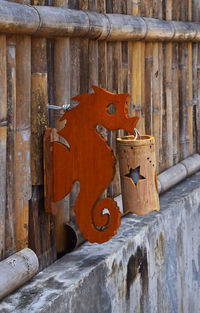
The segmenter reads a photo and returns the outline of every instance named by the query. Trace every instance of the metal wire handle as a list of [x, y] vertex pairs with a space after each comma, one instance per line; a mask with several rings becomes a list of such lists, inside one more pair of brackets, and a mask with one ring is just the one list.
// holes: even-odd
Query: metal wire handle
[[135, 134], [134, 142], [136, 139], [137, 141], [138, 136], [140, 141], [141, 140], [141, 136], [139, 130], [138, 132], [137, 128], [134, 128]]
[[69, 111], [71, 109], [71, 105], [69, 104], [65, 104], [61, 106], [49, 105], [46, 106], [47, 109], [60, 110]]

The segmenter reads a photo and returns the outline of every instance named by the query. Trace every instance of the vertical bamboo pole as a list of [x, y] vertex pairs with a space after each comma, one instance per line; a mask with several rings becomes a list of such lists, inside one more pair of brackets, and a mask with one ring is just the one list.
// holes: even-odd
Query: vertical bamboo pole
[[[132, 93], [133, 105], [135, 109], [134, 115], [136, 115], [140, 116], [140, 118], [138, 122], [137, 127], [141, 134], [145, 134], [145, 43], [141, 41], [137, 42], [133, 42], [132, 45]], [[142, 3], [137, 0], [133, 0], [132, 5], [132, 15], [135, 16], [140, 16], [141, 14], [140, 8], [141, 4]]]
[[6, 203], [6, 161], [7, 139], [7, 89], [6, 56], [6, 36], [1, 34], [0, 39], [0, 95], [1, 93], [0, 101], [0, 105], [1, 109], [0, 114], [0, 165], [1, 163], [0, 170], [0, 262], [4, 258], [5, 252], [5, 225]]
[[[190, 110], [189, 107], [189, 96], [190, 90], [189, 92], [190, 87], [189, 78], [189, 50], [188, 43], [180, 43], [179, 46], [179, 78], [180, 76], [179, 83], [180, 108], [180, 141], [181, 155], [181, 159], [185, 159], [186, 157], [190, 155], [191, 148], [190, 127], [191, 119], [189, 115]], [[183, 0], [181, 3], [181, 20], [185, 22], [188, 18], [188, 4], [187, 0]]]
[[[173, 127], [172, 118], [173, 120], [172, 109], [173, 105], [172, 100], [172, 87], [173, 89], [172, 82], [172, 60], [173, 52], [172, 43], [167, 43], [165, 47], [166, 51], [165, 56], [165, 67], [166, 79], [165, 83], [166, 103], [166, 112], [165, 110], [166, 118], [166, 145], [167, 153], [166, 164], [166, 168], [172, 167], [173, 163]], [[172, 20], [172, 0], [167, 0], [166, 5], [166, 20], [169, 20], [168, 21]]]
[[[128, 48], [129, 50], [129, 45], [127, 41], [123, 41], [121, 42], [120, 55], [121, 58], [120, 63], [120, 70], [118, 78], [119, 82], [118, 83], [118, 92], [121, 93], [129, 93], [132, 88], [131, 84], [132, 80], [132, 78], [129, 72], [132, 68], [132, 64], [130, 70], [129, 67], [129, 53]], [[120, 1], [118, 5], [119, 7], [118, 11], [120, 14], [124, 14], [128, 15], [128, 14], [133, 12], [130, 8], [130, 6], [129, 1]], [[125, 132], [123, 129], [118, 132], [118, 136], [124, 136]], [[132, 50], [132, 48], [130, 52], [131, 54]], [[130, 77], [130, 82], [129, 80]], [[131, 105], [130, 103], [129, 106]]]
[[30, 121], [31, 97], [31, 40], [29, 36], [18, 36], [16, 40], [16, 87], [17, 85], [16, 94], [16, 143], [15, 158], [16, 168], [15, 191], [16, 221], [16, 239], [17, 251], [21, 250], [24, 248], [28, 247], [29, 202], [31, 195], [31, 152], [30, 154], [31, 146], [30, 147], [31, 140], [31, 125]]
[[197, 67], [197, 88], [198, 92], [197, 94], [196, 111], [196, 122], [197, 140], [197, 150], [199, 154], [200, 152], [200, 44], [198, 44], [198, 50]]
[[[8, 170], [7, 183], [8, 187], [7, 192], [7, 209], [8, 229], [6, 226], [6, 231], [8, 232], [7, 251], [7, 255], [28, 246], [28, 201], [31, 195], [30, 161], [30, 38], [26, 36], [24, 37], [12, 37], [8, 46], [8, 72], [11, 76], [8, 75], [8, 96], [9, 94], [8, 101], [11, 106], [9, 109], [11, 113], [10, 127], [12, 130], [8, 128], [8, 132], [11, 138], [8, 137], [8, 150], [11, 156], [8, 168], [10, 167], [10, 173]], [[31, 1], [17, 0], [15, 2], [25, 4], [29, 4]], [[10, 143], [14, 145], [11, 149], [9, 146]], [[22, 59], [22, 54], [25, 55]], [[17, 42], [17, 47], [15, 47]]]
[[[93, 63], [96, 57], [95, 52], [95, 42], [86, 38], [80, 40], [80, 81], [79, 79], [80, 87], [80, 93], [88, 93], [90, 88], [90, 91], [92, 91], [90, 84], [94, 81], [94, 83], [97, 82], [95, 77], [96, 73], [97, 70], [98, 72], [98, 65], [97, 63], [96, 68], [93, 68]], [[96, 10], [96, 5], [92, 2], [94, 1], [84, 0], [79, 0], [79, 10], [83, 10], [84, 11], [90, 9], [94, 11]]]
[[[163, 99], [163, 44], [157, 42], [152, 44], [153, 52], [152, 85], [152, 125], [152, 131], [155, 138], [156, 158], [156, 167], [158, 173], [160, 166], [162, 163], [162, 129]], [[162, 2], [157, 0], [153, 0], [153, 17], [156, 18], [162, 19], [163, 12], [162, 7]]]
[[128, 93], [130, 89], [129, 83], [131, 83], [128, 80], [129, 76], [128, 65], [128, 43], [127, 41], [123, 41], [122, 44], [122, 75], [122, 80], [121, 84], [123, 94], [124, 93]]
[[[31, 67], [32, 76], [31, 74], [32, 86], [32, 149], [31, 153], [32, 167], [32, 185], [43, 185], [43, 156], [42, 141], [42, 137], [46, 128], [48, 124], [48, 112], [45, 106], [48, 104], [47, 87], [47, 68], [46, 39], [42, 38], [32, 38], [32, 61]], [[44, 0], [37, 1], [33, 0], [32, 4], [42, 5], [46, 4]]]
[[[91, 86], [93, 79], [95, 84], [95, 69], [92, 68], [92, 64], [95, 57], [95, 45], [87, 38], [81, 39], [75, 38], [71, 40], [71, 55], [74, 55], [73, 65], [71, 65], [71, 71], [73, 79], [71, 86], [71, 93], [72, 97], [80, 93], [87, 93], [91, 90]], [[70, 194], [70, 222], [73, 222], [75, 218], [74, 210], [73, 210], [79, 191], [79, 184], [76, 182]], [[89, 0], [76, 0], [73, 4], [71, 3], [69, 7], [74, 9], [74, 5], [78, 6], [79, 10], [89, 10]], [[91, 2], [90, 5], [96, 5]]]
[[[112, 76], [108, 81], [108, 85], [110, 82], [110, 87], [112, 86], [112, 88], [108, 88], [111, 92], [118, 93], [122, 92], [122, 43], [120, 42], [114, 42], [116, 43], [112, 43], [112, 48], [109, 44], [108, 46], [109, 48], [108, 53], [113, 53], [112, 54], [112, 63], [110, 65], [112, 64]], [[109, 187], [109, 194], [111, 197], [119, 195], [121, 191], [120, 181], [119, 170], [119, 164], [118, 159], [116, 156], [115, 173], [114, 179], [113, 181]], [[119, 136], [123, 134], [121, 131], [117, 132], [118, 131], [110, 131], [108, 137], [109, 144], [112, 148], [115, 155], [116, 155], [116, 140], [117, 136]], [[109, 7], [113, 14], [114, 13], [121, 13], [122, 4], [122, 0], [113, 0]], [[111, 74], [108, 68], [109, 77]], [[111, 13], [109, 12], [107, 11], [107, 13]], [[111, 55], [111, 54], [108, 56], [110, 57]]]
[[[41, 190], [41, 186], [32, 186], [32, 195], [29, 207], [29, 246], [37, 255], [39, 260], [40, 266], [41, 268], [42, 257], [41, 259], [42, 254], [41, 237], [40, 217], [40, 213], [39, 209], [43, 210], [43, 208], [41, 208], [42, 198]], [[41, 201], [38, 200], [41, 198]]]
[[[167, 112], [166, 105], [166, 73], [165, 69], [166, 51], [166, 45], [167, 44], [163, 43], [163, 76], [162, 95], [162, 143], [159, 164], [159, 172], [161, 172], [165, 170], [167, 161], [167, 129], [166, 110]], [[163, 4], [163, 19], [166, 19], [166, 1], [164, 1]]]
[[[107, 42], [107, 89], [112, 92], [113, 90], [113, 68], [114, 64], [113, 59], [113, 53], [114, 47], [112, 42]], [[106, 13], [113, 13], [113, 3], [111, 0], [107, 0], [106, 3]], [[111, 183], [109, 187], [108, 188], [108, 195], [109, 197], [113, 197], [114, 195], [114, 183]], [[108, 130], [108, 135], [107, 140], [109, 145], [112, 146], [113, 138], [113, 132], [109, 131]]]
[[[194, 145], [193, 138], [193, 115], [194, 111], [193, 106], [193, 46], [191, 41], [189, 44], [188, 42], [188, 65], [189, 71], [188, 75], [189, 81], [188, 80], [189, 86], [189, 92], [188, 99], [189, 101], [188, 106], [189, 124], [189, 129], [190, 147], [190, 154], [193, 154], [194, 149], [193, 148], [193, 143]], [[192, 22], [192, 0], [188, 0], [188, 21]]]
[[[172, 92], [172, 102], [173, 104], [172, 109], [172, 113], [173, 135], [173, 163], [176, 164], [179, 162], [180, 158], [180, 145], [179, 140], [180, 136], [179, 131], [179, 70], [178, 66], [179, 62], [179, 44], [177, 43], [173, 43], [172, 48], [173, 49], [172, 56], [172, 87], [173, 85]], [[172, 19], [175, 20], [179, 20], [180, 18], [180, 2], [181, 1], [177, 0], [172, 2]]]
[[[99, 41], [98, 44], [98, 82], [99, 86], [103, 88], [107, 88], [107, 48], [107, 42], [105, 41]], [[106, 0], [100, 1], [102, 0], [99, 0], [98, 3], [98, 13], [106, 13]], [[105, 133], [106, 138], [107, 137], [107, 133]]]
[[[192, 51], [193, 55], [192, 60], [193, 58], [193, 96], [194, 114], [194, 138], [193, 143], [194, 151], [197, 152], [197, 140], [198, 134], [197, 125], [196, 121], [197, 121], [196, 117], [197, 107], [197, 102], [198, 92], [197, 88], [198, 82], [197, 72], [198, 60], [198, 43], [193, 43]], [[192, 5], [192, 21], [194, 21], [198, 22], [199, 15], [198, 4], [195, 0], [193, 0]]]
[[[200, 44], [198, 43], [194, 43], [193, 46], [193, 91], [195, 107], [194, 118], [195, 116], [194, 132], [195, 136], [196, 150], [199, 154], [200, 152]], [[193, 13], [193, 21], [198, 22], [199, 22], [200, 12], [200, 2], [197, 0], [193, 0], [193, 7], [192, 5]]]
[[16, 225], [15, 198], [15, 162], [15, 157], [16, 135], [16, 45], [15, 38], [11, 37], [7, 41], [7, 111], [7, 119], [8, 123], [7, 134], [7, 172], [6, 183], [7, 187], [6, 194], [6, 212], [5, 245], [5, 258], [12, 254], [16, 252]]
[[[40, 269], [45, 267], [56, 259], [55, 250], [55, 244], [52, 230], [53, 228], [53, 222], [52, 217], [46, 215], [44, 211], [43, 198], [43, 148], [42, 143], [45, 130], [48, 125], [48, 112], [46, 108], [48, 101], [47, 74], [47, 41], [43, 38], [32, 38], [32, 42], [31, 79], [31, 111], [32, 115], [31, 119], [32, 123], [31, 149], [32, 167], [32, 191], [33, 195], [30, 204], [30, 212], [29, 217], [30, 221], [29, 230], [29, 246], [34, 250], [38, 257], [40, 262]], [[45, 0], [33, 0], [32, 5], [45, 5]]]
[[[93, 85], [97, 85], [106, 88], [106, 70], [105, 65], [106, 61], [105, 59], [106, 43], [104, 42], [98, 42], [94, 40], [89, 40], [89, 73], [88, 82], [89, 80], [89, 90], [91, 93], [91, 86]], [[90, 11], [94, 11], [100, 13], [105, 13], [105, 2], [104, 0], [100, 3], [95, 2], [92, 0], [88, 0], [88, 8]], [[98, 125], [97, 128], [98, 131], [106, 140], [107, 136], [107, 131], [102, 125]], [[105, 190], [101, 197], [104, 198], [107, 194], [107, 190]], [[99, 56], [99, 52], [100, 54], [100, 59]]]
[[[73, 54], [70, 47], [70, 38], [57, 38], [54, 44], [54, 74], [55, 90], [54, 97], [55, 101], [55, 105], [61, 106], [65, 104], [70, 103], [71, 94], [71, 88], [73, 84], [74, 76], [72, 79], [70, 70], [71, 56], [73, 60]], [[67, 249], [67, 230], [65, 224], [70, 222], [70, 197], [68, 196], [60, 202], [60, 208], [57, 214], [54, 218], [55, 227], [56, 247], [58, 257], [66, 253]], [[63, 127], [63, 123], [59, 123], [59, 119], [63, 112], [58, 111], [60, 113], [54, 112], [54, 125], [57, 129], [61, 129]], [[65, 1], [54, 0], [54, 6], [64, 7], [68, 7], [68, 1], [64, 0]], [[73, 42], [74, 39], [71, 40]]]
[[[128, 67], [128, 78], [127, 76], [128, 81], [127, 90], [128, 92], [131, 96], [129, 105], [128, 110], [128, 112], [130, 116], [134, 116], [135, 114], [135, 108], [133, 102], [133, 96], [134, 92], [133, 87], [133, 81], [134, 77], [133, 72], [133, 43], [132, 41], [128, 41], [128, 53], [127, 57], [128, 57], [127, 63]], [[128, 15], [132, 15], [133, 13], [133, 9], [134, 3], [131, 2], [133, 1], [127, 1], [127, 13]], [[138, 10], [139, 10], [141, 2], [140, 4], [139, 0], [137, 5], [139, 6]], [[143, 117], [144, 119], [144, 108], [142, 113]], [[143, 64], [144, 62], [144, 57], [143, 59]], [[144, 46], [145, 48], [145, 44], [144, 42]], [[145, 98], [143, 95], [143, 99]], [[125, 134], [127, 135], [126, 131]], [[141, 85], [144, 86], [144, 84]], [[141, 121], [137, 122], [140, 123], [140, 122]], [[137, 126], [138, 128], [138, 123]], [[135, 12], [134, 14], [136, 14]]]
[[[83, 41], [78, 38], [70, 38], [70, 71], [71, 75], [70, 82], [71, 80], [70, 93], [70, 98], [74, 97], [84, 91], [88, 90], [88, 39], [83, 39]], [[77, 185], [75, 185], [72, 190], [70, 194], [70, 219], [74, 218], [74, 213], [73, 208], [79, 191]], [[88, 0], [85, 1], [81, 4], [79, 0], [69, 1], [69, 9], [80, 9], [80, 5], [82, 5], [81, 8], [88, 8]], [[86, 78], [87, 79], [81, 83], [81, 79], [84, 80], [84, 74]], [[77, 104], [72, 102], [73, 106]], [[86, 74], [83, 73], [86, 69]], [[83, 65], [83, 70], [81, 69]], [[80, 50], [84, 49], [84, 51]]]
[[[152, 134], [153, 129], [152, 120], [153, 109], [152, 104], [153, 101], [152, 96], [152, 83], [153, 63], [153, 56], [152, 43], [151, 42], [145, 44], [145, 130], [146, 134]], [[141, 15], [144, 16], [148, 17], [152, 17], [153, 13], [153, 0], [145, 0], [141, 1]]]
[[[14, 158], [15, 158], [15, 179], [14, 193], [15, 197], [16, 237], [16, 247], [18, 251], [28, 246], [28, 213], [29, 209], [28, 202], [31, 196], [30, 150], [30, 50], [31, 44], [30, 37], [26, 36], [17, 36], [12, 40], [16, 42], [16, 113], [16, 125]], [[30, 0], [14, 0], [13, 2], [24, 4], [30, 4]]]
[[[94, 40], [89, 40], [88, 54], [89, 56], [88, 60], [89, 64], [88, 80], [89, 84], [89, 89], [91, 92], [91, 85], [98, 85], [99, 82], [98, 77], [98, 73], [99, 69], [98, 64], [98, 42]], [[98, 6], [97, 2], [92, 0], [88, 0], [88, 8], [91, 12], [92, 11], [98, 12]], [[86, 80], [86, 77], [85, 78]]]
[[[107, 74], [108, 76], [107, 67], [107, 42], [105, 41], [99, 41], [98, 44], [98, 85], [101, 87], [106, 89], [107, 87]], [[98, 3], [97, 7], [98, 13], [106, 13], [106, 0], [102, 0], [104, 1], [98, 1]], [[108, 137], [108, 133], [106, 129], [101, 125], [98, 125], [98, 130], [100, 133], [105, 139], [107, 142]], [[106, 197], [107, 195], [107, 190], [105, 190], [102, 196], [102, 197]]]

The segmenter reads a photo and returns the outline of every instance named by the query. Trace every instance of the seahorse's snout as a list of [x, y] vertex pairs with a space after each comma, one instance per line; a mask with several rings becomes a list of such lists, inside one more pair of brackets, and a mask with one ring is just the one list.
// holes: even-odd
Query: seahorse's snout
[[128, 117], [124, 123], [124, 125], [123, 129], [127, 131], [129, 133], [133, 135], [135, 135], [135, 133], [134, 128], [135, 128], [137, 123], [139, 119], [139, 117], [138, 116], [134, 116], [134, 117], [129, 118]]

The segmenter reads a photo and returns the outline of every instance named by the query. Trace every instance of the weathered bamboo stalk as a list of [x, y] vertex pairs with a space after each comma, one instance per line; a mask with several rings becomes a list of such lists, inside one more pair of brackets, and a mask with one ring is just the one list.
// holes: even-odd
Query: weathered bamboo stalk
[[[112, 43], [112, 92], [117, 93], [121, 93], [122, 91], [122, 42], [118, 41]], [[121, 192], [120, 178], [119, 167], [119, 162], [117, 152], [116, 140], [117, 136], [122, 136], [123, 134], [123, 130], [118, 130], [120, 131], [110, 131], [110, 141], [109, 143], [116, 157], [115, 168], [115, 173], [113, 181], [111, 184], [112, 188], [109, 189], [112, 189], [111, 197], [118, 196]], [[121, 12], [122, 2], [124, 0], [113, 0], [112, 3], [112, 13], [114, 14], [118, 13], [116, 14], [123, 13]], [[114, 112], [112, 107], [110, 111]]]
[[[32, 102], [31, 104], [32, 134], [31, 138], [32, 176], [32, 191], [33, 195], [30, 202], [29, 227], [29, 247], [34, 250], [38, 257], [40, 262], [40, 269], [42, 269], [53, 262], [56, 258], [54, 237], [53, 230], [53, 224], [52, 217], [47, 215], [44, 210], [44, 201], [43, 196], [44, 192], [43, 187], [43, 141], [43, 137], [45, 130], [48, 125], [48, 111], [46, 107], [48, 103], [47, 74], [47, 45], [46, 38], [40, 38], [32, 38], [31, 53], [32, 51], [31, 68], [32, 72], [31, 77], [31, 98]], [[43, 5], [45, 4], [45, 0], [32, 0], [32, 4]]]
[[[167, 43], [165, 49], [166, 49], [165, 60], [166, 81], [165, 81], [166, 103], [166, 112], [165, 110], [166, 118], [166, 146], [167, 152], [166, 165], [167, 169], [173, 165], [173, 123], [172, 125], [173, 117], [172, 110], [173, 106], [172, 97], [172, 88], [173, 90], [172, 81], [172, 67], [173, 49], [171, 41], [170, 43]], [[166, 20], [172, 20], [172, 0], [168, 0], [166, 4]]]
[[[180, 141], [181, 159], [183, 159], [190, 155], [191, 147], [191, 139], [193, 143], [193, 138], [191, 138], [191, 125], [192, 121], [191, 120], [190, 113], [191, 109], [188, 108], [193, 104], [189, 100], [189, 96], [191, 92], [190, 87], [189, 77], [191, 80], [191, 75], [189, 75], [190, 70], [189, 67], [189, 63], [191, 63], [191, 58], [189, 55], [189, 48], [187, 43], [180, 43], [179, 46], [179, 86], [180, 108], [179, 112], [180, 112]], [[188, 12], [187, 7], [188, 3], [187, 0], [183, 0], [181, 3], [181, 20], [188, 20]]]
[[[200, 150], [200, 47], [199, 43], [195, 43], [194, 45], [193, 43], [193, 86], [194, 86], [193, 90], [194, 100], [195, 110], [194, 114], [195, 122], [194, 127], [195, 125], [195, 129], [196, 141], [195, 139], [196, 146], [196, 150], [199, 154]], [[200, 13], [200, 3], [198, 0], [194, 0], [193, 3], [193, 20], [197, 22], [199, 21]]]
[[[122, 41], [121, 44], [120, 48], [121, 52], [121, 57], [119, 70], [121, 71], [118, 78], [119, 80], [118, 86], [119, 84], [118, 92], [121, 93], [130, 93], [131, 83], [132, 85], [131, 78], [129, 82], [129, 70], [128, 65], [129, 67], [128, 50], [129, 46], [127, 41]], [[119, 9], [119, 13], [124, 14], [129, 14], [130, 10], [129, 6], [128, 5], [128, 0], [127, 2], [122, 0], [119, 0], [121, 1], [117, 4], [120, 10]], [[119, 130], [118, 133], [119, 136], [123, 136], [125, 135], [125, 131], [123, 130]], [[121, 186], [120, 188], [120, 193], [121, 191]]]
[[[133, 103], [133, 43], [132, 41], [128, 41], [127, 46], [128, 51], [127, 56], [128, 75], [127, 78], [127, 90], [129, 94], [131, 94], [130, 102], [128, 108], [128, 112], [131, 117], [134, 114], [135, 110]], [[138, 10], [134, 11], [133, 6], [134, 8], [134, 2], [132, 3], [131, 1], [127, 1], [127, 14], [132, 15], [135, 11], [134, 15], [138, 12], [139, 9], [138, 8], [136, 9]], [[139, 4], [136, 4], [137, 8], [139, 5], [141, 5], [140, 1]], [[143, 43], [143, 47], [145, 44], [146, 43]], [[143, 118], [144, 116], [144, 111], [143, 113]], [[144, 59], [143, 57], [143, 61], [144, 63]], [[126, 135], [127, 135], [126, 131], [125, 134]], [[144, 118], [143, 121], [144, 123]], [[140, 121], [139, 122], [140, 124]], [[138, 127], [138, 124], [137, 125]]]
[[158, 185], [159, 193], [165, 192], [166, 191], [180, 182], [187, 177], [194, 174], [198, 171], [200, 170], [200, 156], [199, 154], [195, 154], [191, 156], [182, 161], [176, 165], [168, 169], [159, 175], [158, 176]]
[[[75, 83], [80, 84], [78, 78], [80, 74], [80, 70], [76, 73], [74, 70], [75, 76], [75, 80], [72, 78], [71, 73], [71, 68], [72, 64], [70, 64], [71, 59], [70, 57], [74, 58], [73, 51], [71, 55], [70, 38], [57, 38], [54, 44], [54, 74], [55, 90], [54, 95], [55, 105], [60, 106], [71, 102], [71, 85], [75, 81]], [[60, 207], [57, 214], [54, 218], [55, 231], [56, 247], [57, 255], [60, 256], [67, 252], [68, 248], [68, 240], [69, 240], [67, 231], [66, 224], [70, 222], [70, 197], [69, 195], [60, 202]], [[58, 129], [61, 129], [63, 124], [58, 120], [63, 112], [59, 111], [54, 113], [54, 121], [53, 125]], [[64, 8], [68, 8], [68, 1], [64, 0], [60, 2], [59, 0], [54, 0], [54, 6], [58, 6]], [[76, 54], [76, 47], [74, 51]]]
[[[88, 54], [89, 58], [88, 59], [89, 66], [88, 70], [88, 89], [91, 93], [91, 86], [94, 85], [98, 85], [98, 42], [94, 40], [89, 40], [88, 45]], [[92, 0], [88, 0], [88, 6], [83, 10], [88, 10], [97, 12], [98, 8], [97, 2]], [[87, 77], [84, 77], [85, 80]]]
[[[98, 44], [98, 85], [103, 88], [107, 89], [107, 80], [108, 76], [107, 67], [107, 42], [105, 41], [99, 41]], [[106, 0], [102, 0], [104, 1], [99, 1], [98, 8], [98, 12], [101, 13], [105, 14], [106, 12]], [[107, 140], [108, 136], [108, 131], [102, 125], [98, 125], [98, 127], [97, 128], [101, 135]], [[106, 197], [107, 195], [107, 189], [106, 189], [103, 194], [102, 197]]]
[[[153, 102], [153, 85], [152, 87], [153, 79], [153, 47], [152, 42], [148, 42], [146, 43], [145, 44], [145, 78], [144, 82], [145, 86], [144, 92], [145, 96], [145, 134], [151, 135], [153, 132], [153, 118], [152, 120], [153, 114], [153, 106], [152, 108]], [[151, 0], [145, 0], [141, 2], [141, 14], [150, 18], [152, 17], [153, 11], [153, 1]]]
[[6, 161], [7, 139], [7, 84], [6, 61], [6, 38], [3, 34], [0, 37], [0, 95], [1, 93], [0, 101], [0, 105], [1, 109], [0, 114], [0, 165], [1, 163], [0, 170], [0, 260], [4, 259], [5, 249], [5, 225], [6, 203]]
[[[31, 158], [32, 164], [32, 185], [43, 185], [43, 155], [42, 138], [45, 130], [48, 125], [48, 111], [46, 107], [48, 103], [47, 80], [47, 49], [46, 38], [32, 38], [31, 49], [32, 49], [31, 70], [31, 96], [32, 123], [31, 121], [32, 131]], [[44, 0], [37, 1], [33, 0], [32, 5], [37, 3], [37, 7], [46, 4]]]
[[[160, 165], [162, 161], [162, 143], [163, 109], [163, 54], [163, 43], [159, 42], [155, 42], [157, 43], [153, 43], [153, 55], [152, 78], [152, 132], [155, 139], [156, 161], [156, 169], [159, 174]], [[162, 3], [158, 0], [153, 0], [153, 17], [162, 19], [163, 11], [162, 7]]]
[[37, 254], [39, 261], [40, 271], [46, 267], [56, 260], [55, 240], [54, 235], [54, 227], [52, 217], [44, 213], [44, 193], [43, 186], [32, 186], [32, 197], [30, 203], [30, 212], [29, 217], [30, 215], [29, 236], [29, 247]]
[[29, 6], [0, 0], [0, 30], [2, 33], [25, 34], [50, 37], [68, 36], [73, 37], [87, 37], [92, 39], [105, 40], [127, 40], [170, 41], [200, 41], [200, 25], [197, 23], [188, 22], [166, 21], [157, 19], [137, 17], [123, 14], [101, 14], [94, 12], [87, 12], [75, 10], [65, 9], [57, 7], [37, 6]]
[[16, 43], [15, 38], [10, 38], [7, 41], [7, 111], [7, 119], [8, 123], [7, 134], [7, 168], [6, 183], [7, 187], [6, 194], [6, 207], [5, 242], [5, 255], [6, 257], [16, 252], [16, 222], [15, 199], [15, 177], [16, 179], [15, 170], [16, 169], [15, 162], [16, 133]]
[[28, 247], [28, 230], [29, 208], [28, 202], [31, 197], [31, 159], [31, 123], [30, 119], [31, 115], [31, 41], [30, 36], [16, 37], [16, 87], [16, 142], [15, 159], [16, 167], [15, 190], [16, 223], [16, 241], [17, 251], [21, 250], [24, 248]]
[[[28, 246], [28, 202], [31, 196], [31, 181], [30, 158], [30, 97], [31, 69], [30, 65], [31, 57], [31, 43], [30, 36], [16, 36], [12, 39], [16, 46], [16, 109], [15, 113], [16, 127], [14, 153], [14, 161], [15, 165], [14, 178], [14, 208], [16, 220], [14, 223], [16, 223], [15, 232], [16, 230], [16, 249], [20, 250]], [[13, 1], [21, 4], [30, 4], [30, 0], [15, 0]]]
[[[189, 127], [190, 146], [190, 154], [193, 154], [193, 142], [194, 144], [193, 135], [193, 115], [194, 109], [193, 104], [194, 106], [193, 99], [193, 59], [192, 42], [188, 43], [188, 82], [189, 86], [188, 95], [188, 109]], [[192, 0], [188, 0], [188, 21], [191, 22], [192, 20]]]
[[[132, 103], [135, 109], [134, 112], [130, 112], [137, 115], [141, 117], [140, 118], [137, 125], [137, 129], [143, 134], [145, 133], [145, 43], [140, 41], [138, 42], [136, 41], [132, 43], [132, 97], [133, 103]], [[133, 16], [140, 16], [140, 6], [138, 2], [138, 0], [134, 0], [133, 3], [133, 8], [132, 12]]]
[[[172, 55], [172, 87], [173, 85], [172, 92], [172, 104], [173, 102], [172, 110], [172, 114], [173, 136], [173, 164], [177, 164], [179, 162], [180, 158], [180, 146], [179, 139], [180, 135], [179, 132], [179, 67], [179, 55], [178, 51], [179, 45], [178, 43], [173, 43], [172, 50], [173, 48]], [[180, 1], [177, 1], [177, 0], [172, 2], [173, 7], [172, 12], [172, 18], [176, 20], [180, 19]]]
[[0, 263], [0, 299], [1, 299], [22, 285], [30, 279], [37, 273], [38, 269], [39, 266], [37, 257], [33, 251], [30, 249], [26, 248], [22, 250], [9, 257], [1, 262]]
[[[70, 69], [70, 98], [71, 98], [77, 95], [81, 92], [81, 87], [84, 91], [85, 88], [88, 89], [88, 69], [86, 63], [88, 62], [88, 58], [85, 53], [81, 50], [81, 42], [80, 38], [71, 38], [70, 41], [70, 64], [71, 62]], [[72, 189], [70, 195], [70, 202], [69, 204], [70, 208], [68, 212], [70, 221], [74, 216], [75, 214], [73, 210], [78, 193], [78, 188], [76, 184], [75, 184]], [[85, 70], [86, 68], [86, 80], [83, 84], [82, 82], [81, 84], [81, 64]], [[79, 1], [78, 0], [71, 3], [70, 2], [70, 7], [75, 9]], [[86, 54], [88, 52], [88, 48], [86, 40], [85, 42], [84, 40], [83, 45], [86, 50]], [[84, 75], [84, 73], [82, 73], [82, 75]], [[85, 82], [86, 86], [84, 84]], [[74, 102], [73, 105], [75, 104]], [[82, 77], [83, 80], [83, 76]]]
[[196, 132], [197, 138], [196, 137], [197, 151], [199, 154], [200, 150], [200, 47], [198, 43], [197, 61], [197, 90], [196, 107], [195, 117], [196, 123], [195, 123], [196, 128]]
[[[193, 58], [193, 65], [192, 63], [193, 69], [192, 67], [193, 75], [193, 95], [194, 115], [194, 147], [195, 145], [194, 150], [198, 152], [199, 152], [197, 143], [198, 139], [197, 117], [197, 113], [198, 95], [198, 74], [197, 76], [198, 68], [198, 55], [199, 45], [198, 43], [194, 43], [192, 48]], [[194, 0], [193, 3], [192, 10], [192, 20], [198, 22], [200, 10], [199, 11], [200, 5], [199, 1]]]
[[[111, 42], [107, 42], [107, 89], [111, 91], [113, 90], [113, 45]], [[108, 0], [107, 2], [106, 0], [106, 13], [112, 13], [113, 9], [112, 5], [112, 1]], [[112, 181], [108, 188], [108, 196], [112, 197], [113, 195], [114, 197], [114, 185]], [[111, 131], [106, 132], [108, 133], [107, 142], [110, 144], [108, 145], [112, 145], [112, 142], [113, 132]]]

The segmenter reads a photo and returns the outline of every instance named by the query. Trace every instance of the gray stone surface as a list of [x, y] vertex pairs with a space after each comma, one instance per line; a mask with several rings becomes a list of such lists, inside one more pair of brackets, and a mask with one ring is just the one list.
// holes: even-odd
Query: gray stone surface
[[0, 304], [0, 313], [7, 313], [13, 312], [18, 313], [40, 312], [45, 313], [172, 313], [200, 313], [200, 307], [200, 171], [160, 197], [161, 212], [153, 212], [144, 218], [131, 214], [122, 219], [122, 224], [116, 236], [108, 242], [101, 245], [85, 243], [75, 251], [65, 256], [36, 276], [32, 280], [17, 291], [3, 300]]

